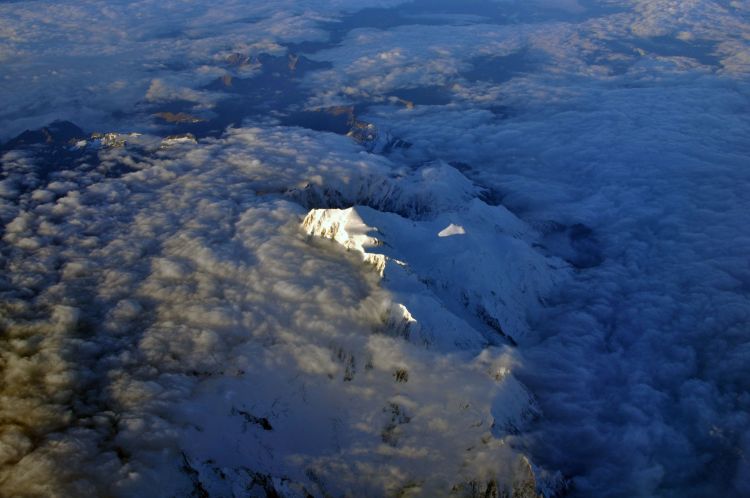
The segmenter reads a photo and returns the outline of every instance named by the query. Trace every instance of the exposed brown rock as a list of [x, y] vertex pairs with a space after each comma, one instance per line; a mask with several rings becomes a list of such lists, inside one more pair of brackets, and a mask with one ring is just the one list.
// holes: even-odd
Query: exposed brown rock
[[204, 121], [204, 120], [195, 116], [182, 112], [175, 113], [169, 112], [160, 112], [153, 115], [167, 122], [172, 123], [196, 123]]

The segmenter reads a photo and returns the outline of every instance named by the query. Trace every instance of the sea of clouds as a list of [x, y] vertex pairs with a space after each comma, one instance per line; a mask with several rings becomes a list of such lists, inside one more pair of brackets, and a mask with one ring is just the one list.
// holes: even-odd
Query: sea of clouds
[[[728, 496], [750, 493], [750, 7], [743, 1], [669, 0], [438, 2], [13, 2], [0, 4], [0, 140], [60, 118], [93, 129], [147, 132], [47, 176], [35, 151], [5, 151], [0, 179], [0, 493], [9, 496], [264, 496], [269, 488], [291, 496], [317, 494], [377, 496], [485, 492], [494, 478], [508, 491], [572, 496]], [[291, 46], [327, 66], [305, 74], [302, 86], [309, 106], [368, 105], [362, 118], [410, 144], [384, 156], [367, 152], [349, 137], [254, 122], [195, 144], [163, 144], [148, 117], [157, 103], [187, 103], [196, 115], [209, 116], [226, 94], [204, 88], [227, 73], [251, 79], [258, 68], [226, 66], [227, 56], [285, 55]], [[387, 261], [381, 269], [363, 263], [358, 251], [309, 235], [301, 225], [311, 208], [330, 210], [318, 216], [340, 222], [307, 232], [333, 239], [343, 222], [365, 232], [368, 253]]]
[[[12, 496], [186, 496], [190, 493], [243, 496], [273, 488], [294, 497], [308, 492], [381, 496], [411, 489], [427, 495], [494, 481], [506, 486], [534, 484], [528, 461], [510, 445], [520, 427], [536, 414], [536, 406], [528, 391], [512, 376], [516, 354], [499, 340], [492, 345], [478, 330], [444, 308], [427, 287], [400, 289], [417, 303], [412, 315], [380, 281], [380, 274], [331, 244], [310, 239], [300, 226], [307, 209], [291, 200], [318, 183], [354, 199], [376, 178], [370, 198], [385, 190], [394, 208], [406, 213], [434, 197], [447, 184], [397, 189], [398, 178], [388, 179], [398, 167], [379, 156], [367, 154], [349, 138], [303, 130], [246, 128], [200, 144], [164, 142], [149, 136], [131, 136], [126, 147], [101, 150], [97, 167], [87, 163], [53, 174], [49, 183], [24, 176], [17, 164], [3, 207], [8, 219], [3, 236], [3, 359], [1, 483], [3, 492]], [[516, 229], [520, 222], [502, 208], [489, 208], [500, 225]], [[127, 168], [125, 174], [111, 176], [115, 164]], [[514, 287], [506, 286], [506, 298], [521, 294]], [[34, 169], [33, 159], [25, 157], [25, 169]], [[3, 156], [9, 167], [17, 153]], [[511, 232], [505, 238], [527, 244]], [[547, 267], [541, 254], [535, 264]]]

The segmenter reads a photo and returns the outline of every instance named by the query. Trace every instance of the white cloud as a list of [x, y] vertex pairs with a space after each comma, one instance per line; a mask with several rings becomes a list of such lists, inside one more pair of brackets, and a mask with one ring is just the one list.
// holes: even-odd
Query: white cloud
[[[721, 495], [747, 492], [748, 410], [747, 332], [750, 238], [747, 234], [748, 38], [747, 10], [741, 2], [662, 1], [568, 2], [558, 15], [493, 26], [487, 18], [465, 17], [462, 25], [354, 29], [340, 44], [313, 56], [334, 66], [307, 74], [312, 106], [356, 101], [377, 102], [365, 118], [412, 145], [386, 158], [369, 155], [347, 138], [297, 129], [260, 127], [229, 130], [223, 138], [161, 149], [157, 137], [132, 137], [132, 147], [100, 150], [98, 164], [75, 164], [46, 178], [32, 152], [6, 152], [0, 186], [2, 323], [0, 405], [0, 482], [4, 493], [52, 496], [147, 495], [149, 488], [184, 496], [201, 486], [216, 494], [232, 494], [231, 485], [260, 488], [266, 475], [292, 497], [306, 486], [321, 492], [382, 495], [414, 481], [426, 497], [473, 478], [529, 483], [532, 469], [539, 485], [557, 482], [536, 464], [566, 473], [579, 496]], [[111, 112], [179, 98], [209, 108], [218, 97], [199, 88], [225, 70], [252, 77], [254, 68], [225, 68], [229, 54], [284, 53], [284, 43], [327, 39], [319, 23], [359, 9], [361, 2], [203, 5], [175, 2], [0, 5], [1, 92], [15, 97], [0, 117], [3, 136], [57, 117], [79, 116], [89, 128], [112, 123]], [[298, 225], [310, 208], [323, 208], [341, 223], [362, 222], [350, 231], [375, 238], [367, 258], [384, 269], [384, 279], [330, 241], [307, 239]], [[444, 103], [405, 106], [384, 97], [435, 85]], [[522, 347], [487, 346], [489, 323], [497, 324]], [[484, 63], [490, 76], [473, 78], [467, 72]], [[559, 257], [570, 261], [570, 272], [551, 270]], [[450, 226], [464, 228], [461, 236], [437, 237]], [[517, 378], [533, 389], [538, 406]]]
[[[285, 52], [279, 44], [326, 39], [327, 34], [317, 26], [319, 20], [328, 19], [354, 6], [346, 2], [288, 2], [270, 4], [241, 2], [233, 0], [210, 4], [171, 1], [111, 2], [89, 0], [73, 4], [12, 2], [0, 5], [0, 58], [3, 63], [3, 76], [0, 80], [0, 93], [13, 96], [0, 111], [0, 138], [7, 139], [26, 129], [37, 128], [57, 119], [85, 122], [88, 130], [148, 129], [144, 122], [148, 110], [139, 107], [154, 80], [169, 80], [180, 91], [169, 96], [176, 98], [195, 92], [217, 75], [233, 71], [224, 60], [215, 56], [228, 51], [249, 54]], [[372, 2], [372, 5], [394, 4], [399, 2]], [[113, 118], [117, 112], [124, 112], [125, 116]], [[367, 4], [358, 2], [360, 8]]]
[[[28, 491], [55, 496], [113, 493], [119, 496], [190, 493], [194, 485], [185, 466], [189, 464], [205, 487], [224, 494], [246, 469], [321, 491], [386, 493], [416, 481], [427, 495], [473, 480], [500, 479], [500, 486], [533, 479], [528, 462], [509, 446], [513, 433], [535, 413], [532, 398], [512, 374], [516, 360], [511, 349], [493, 346], [464, 319], [472, 313], [450, 312], [428, 288], [416, 294], [394, 282], [392, 291], [380, 286], [377, 275], [330, 244], [307, 239], [299, 225], [306, 210], [282, 197], [297, 198], [311, 183], [326, 187], [344, 201], [348, 198], [436, 220], [419, 222], [432, 237], [457, 208], [493, 219], [509, 241], [529, 230], [506, 210], [470, 204], [478, 190], [449, 166], [428, 168], [399, 178], [395, 164], [365, 152], [348, 138], [299, 129], [233, 129], [225, 138], [161, 150], [150, 136], [134, 137], [134, 148], [101, 149], [102, 168], [127, 162], [133, 172], [107, 179], [94, 170], [54, 174], [45, 187], [60, 195], [56, 202], [32, 189], [14, 199], [20, 211], [4, 230], [4, 266], [11, 270], [5, 283], [4, 326], [11, 340], [1, 342], [4, 370], [2, 418], [10, 422], [2, 432], [2, 491], [12, 494]], [[394, 214], [382, 218], [383, 227], [411, 224]], [[422, 332], [404, 341], [408, 327]], [[220, 479], [221, 473], [236, 476], [232, 482]], [[152, 152], [135, 153], [138, 143]]]

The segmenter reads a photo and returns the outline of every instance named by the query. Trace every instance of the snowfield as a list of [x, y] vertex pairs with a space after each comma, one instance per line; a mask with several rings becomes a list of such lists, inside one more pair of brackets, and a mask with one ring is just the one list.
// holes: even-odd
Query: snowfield
[[666, 497], [747, 496], [750, 492], [750, 328], [750, 6], [737, 0], [439, 0], [345, 0], [180, 2], [173, 0], [51, 2], [22, 0], [0, 4], [0, 372], [0, 497], [228, 497]]

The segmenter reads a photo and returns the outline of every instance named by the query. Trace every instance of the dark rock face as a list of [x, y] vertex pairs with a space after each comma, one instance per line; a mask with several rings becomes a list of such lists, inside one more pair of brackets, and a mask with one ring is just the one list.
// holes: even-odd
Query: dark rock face
[[[35, 189], [47, 181], [51, 174], [65, 170], [74, 169], [88, 152], [73, 146], [79, 139], [84, 139], [86, 135], [84, 131], [73, 123], [66, 121], [55, 121], [44, 127], [36, 130], [27, 130], [0, 147], [0, 180], [10, 180], [14, 182], [19, 194]], [[28, 160], [19, 162], [7, 159], [4, 154], [11, 151], [23, 151]]]
[[168, 123], [199, 123], [205, 120], [187, 113], [181, 112], [174, 113], [172, 112], [160, 112], [153, 115]]
[[[102, 178], [118, 177], [132, 171], [131, 167], [121, 163], [114, 164], [102, 163], [98, 155], [100, 150], [125, 147], [127, 142], [127, 136], [116, 133], [92, 133], [89, 137], [79, 126], [67, 121], [55, 121], [46, 126], [36, 130], [27, 130], [0, 147], [0, 180], [10, 186], [12, 195], [5, 195], [6, 199], [14, 199], [15, 203], [24, 195], [55, 181], [67, 181], [77, 176], [94, 170], [98, 171]], [[135, 145], [130, 151], [141, 150]]]
[[0, 151], [9, 150], [34, 145], [65, 145], [76, 139], [84, 138], [86, 134], [83, 130], [74, 124], [68, 121], [55, 121], [40, 129], [34, 130], [27, 130], [0, 147]]

